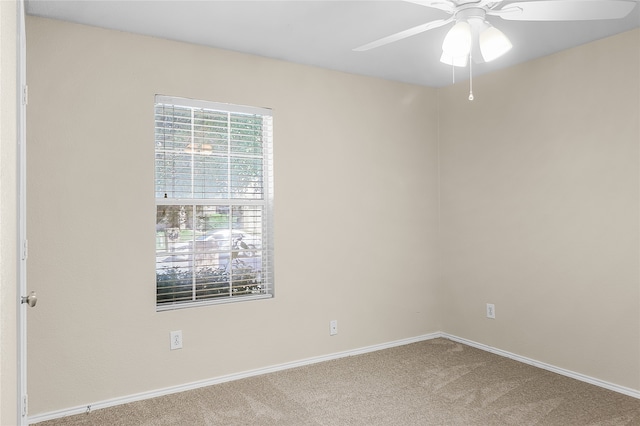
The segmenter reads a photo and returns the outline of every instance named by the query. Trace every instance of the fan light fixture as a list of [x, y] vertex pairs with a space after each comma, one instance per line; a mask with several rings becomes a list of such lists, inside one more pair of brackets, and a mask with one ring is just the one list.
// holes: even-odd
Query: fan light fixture
[[440, 59], [440, 61], [446, 64], [455, 66], [456, 67], [466, 67], [468, 62], [469, 56], [468, 54], [463, 56], [452, 56], [443, 51], [443, 53]]
[[471, 25], [465, 21], [459, 21], [450, 29], [445, 38], [442, 45], [443, 53], [447, 55], [447, 57], [454, 58], [465, 56], [468, 56], [471, 50], [472, 40]]
[[459, 67], [466, 67], [470, 55], [476, 58], [480, 57], [485, 62], [489, 62], [502, 56], [512, 48], [512, 44], [504, 34], [485, 20], [485, 9], [473, 7], [461, 10], [456, 14], [456, 24], [450, 29], [442, 44], [443, 54], [440, 62]]
[[470, 88], [469, 100], [473, 100], [472, 82], [473, 72], [473, 62], [479, 63], [492, 61], [502, 56], [511, 49], [512, 45], [508, 38], [485, 19], [487, 15], [509, 21], [584, 21], [625, 18], [635, 8], [639, 0], [596, 0], [582, 1], [560, 0], [520, 0], [516, 1], [492, 0], [403, 0], [410, 3], [414, 3], [446, 12], [450, 17], [430, 21], [371, 42], [354, 49], [356, 51], [366, 51], [456, 22], [445, 37], [442, 47], [443, 51], [440, 61], [452, 66], [453, 83], [455, 83], [455, 67], [465, 67], [469, 64]]
[[482, 56], [486, 62], [489, 62], [500, 57], [506, 53], [513, 47], [509, 40], [501, 31], [494, 27], [491, 26], [480, 34], [479, 39], [480, 48]]

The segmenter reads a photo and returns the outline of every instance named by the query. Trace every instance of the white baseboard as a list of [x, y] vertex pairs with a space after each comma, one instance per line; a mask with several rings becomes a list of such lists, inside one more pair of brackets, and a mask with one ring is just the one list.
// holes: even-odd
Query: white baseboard
[[525, 357], [479, 343], [442, 332], [436, 332], [411, 338], [398, 340], [382, 344], [374, 345], [352, 350], [335, 353], [276, 365], [218, 377], [205, 380], [127, 396], [93, 403], [86, 405], [35, 415], [28, 418], [28, 424], [84, 413], [95, 410], [176, 393], [241, 379], [327, 361], [376, 351], [441, 337], [527, 364], [623, 394], [640, 399], [640, 391], [620, 386]]
[[542, 362], [538, 361], [503, 350], [445, 333], [441, 333], [441, 337], [483, 350], [495, 354], [549, 371], [610, 390], [636, 398], [640, 399], [640, 391], [611, 383], [575, 372], [561, 368]]
[[85, 413], [91, 411], [157, 397], [181, 392], [241, 379], [327, 361], [376, 351], [442, 337], [442, 333], [437, 332], [411, 338], [403, 339], [386, 343], [310, 358], [242, 372], [190, 383], [142, 393], [96, 402], [86, 405], [69, 408], [28, 417], [29, 424]]

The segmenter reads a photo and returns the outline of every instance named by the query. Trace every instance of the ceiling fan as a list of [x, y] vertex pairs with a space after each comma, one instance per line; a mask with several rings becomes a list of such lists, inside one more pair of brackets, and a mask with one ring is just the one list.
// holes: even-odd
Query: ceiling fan
[[617, 19], [626, 17], [636, 5], [637, 0], [550, 0], [528, 1], [480, 0], [475, 1], [463, 0], [404, 0], [406, 1], [441, 10], [451, 15], [449, 18], [432, 21], [377, 40], [354, 49], [356, 51], [364, 51], [372, 49], [455, 22], [443, 41], [441, 62], [454, 66], [465, 67], [471, 57], [476, 63], [489, 62], [501, 56], [511, 49], [511, 43], [505, 35], [486, 20], [486, 16], [495, 16], [505, 20], [524, 21], [564, 21]]

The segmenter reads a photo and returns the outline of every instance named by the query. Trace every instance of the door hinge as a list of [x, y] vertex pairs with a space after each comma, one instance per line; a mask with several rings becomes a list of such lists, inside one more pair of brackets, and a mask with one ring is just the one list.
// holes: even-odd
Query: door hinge
[[22, 100], [23, 105], [28, 105], [28, 85], [24, 85], [23, 87]]
[[22, 398], [22, 416], [25, 417], [27, 416], [28, 412], [28, 397], [25, 393]]
[[28, 240], [24, 239], [26, 240], [23, 240], [22, 249], [22, 260], [27, 260], [28, 254]]

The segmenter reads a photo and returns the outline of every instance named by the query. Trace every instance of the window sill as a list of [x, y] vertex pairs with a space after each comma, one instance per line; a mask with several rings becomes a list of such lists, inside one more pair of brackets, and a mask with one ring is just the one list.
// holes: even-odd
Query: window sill
[[268, 299], [274, 298], [272, 294], [259, 294], [261, 295], [241, 296], [231, 297], [222, 299], [206, 300], [191, 302], [185, 302], [170, 304], [165, 304], [156, 306], [156, 312], [173, 311], [173, 310], [198, 307], [231, 303], [248, 301]]

